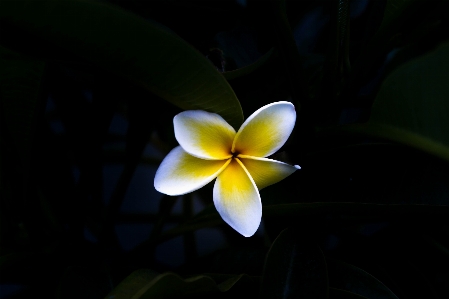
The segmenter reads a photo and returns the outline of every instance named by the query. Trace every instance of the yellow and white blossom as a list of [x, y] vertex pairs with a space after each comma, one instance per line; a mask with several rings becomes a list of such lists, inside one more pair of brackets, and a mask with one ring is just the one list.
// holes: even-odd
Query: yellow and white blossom
[[259, 190], [265, 187], [280, 181], [301, 167], [266, 158], [274, 153], [286, 142], [294, 127], [296, 119], [296, 112], [292, 103], [283, 101], [269, 104], [257, 110], [245, 121], [237, 132], [218, 114], [198, 110], [184, 111], [174, 117], [174, 126], [175, 136], [180, 145], [175, 148], [164, 158], [155, 175], [154, 186], [160, 192], [172, 196], [185, 194], [197, 190], [217, 178], [213, 190], [213, 200], [217, 210], [225, 222], [245, 237], [252, 236], [259, 227], [262, 214], [262, 208]]

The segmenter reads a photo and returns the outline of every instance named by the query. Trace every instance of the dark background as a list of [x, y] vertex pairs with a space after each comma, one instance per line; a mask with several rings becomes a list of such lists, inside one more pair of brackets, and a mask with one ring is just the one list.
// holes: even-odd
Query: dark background
[[[254, 236], [246, 239], [226, 225], [213, 208], [211, 184], [191, 194], [174, 198], [158, 193], [153, 186], [154, 173], [167, 152], [177, 145], [171, 119], [186, 108], [147, 88], [136, 66], [156, 52], [140, 53], [137, 45], [153, 45], [143, 32], [129, 31], [132, 47], [127, 48], [105, 24], [95, 26], [96, 17], [89, 12], [91, 1], [60, 1], [60, 10], [70, 15], [73, 2], [87, 12], [68, 27], [64, 14], [43, 16], [51, 19], [51, 26], [40, 27], [39, 18], [19, 20], [18, 14], [33, 14], [31, 1], [1, 1], [0, 25], [1, 64], [0, 69], [1, 114], [0, 125], [0, 298], [203, 298], [237, 298], [244, 295], [277, 298], [446, 298], [449, 294], [449, 136], [449, 98], [448, 1], [389, 1], [373, 0], [327, 1], [109, 1], [99, 2], [130, 13], [182, 39], [202, 54], [228, 81], [241, 104], [245, 118], [264, 105], [277, 101], [291, 101], [298, 111], [296, 127], [289, 140], [273, 158], [303, 167], [282, 182], [261, 191], [264, 212], [261, 226]], [[110, 20], [114, 28], [129, 28], [133, 18], [108, 18], [108, 8], [99, 19]], [[88, 37], [97, 34], [100, 27], [105, 39], [89, 45]], [[109, 61], [91, 59], [104, 48]], [[73, 32], [81, 32], [87, 39], [76, 41]], [[45, 32], [60, 32], [56, 40]], [[166, 60], [166, 65], [177, 70], [178, 65]], [[51, 7], [55, 1], [39, 1]], [[58, 31], [59, 26], [73, 31]]]

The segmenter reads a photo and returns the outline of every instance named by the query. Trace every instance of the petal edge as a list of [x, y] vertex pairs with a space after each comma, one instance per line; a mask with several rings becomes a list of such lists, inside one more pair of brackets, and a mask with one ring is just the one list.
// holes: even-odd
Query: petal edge
[[271, 159], [240, 155], [238, 157], [245, 166], [248, 171], [253, 179], [259, 190], [276, 183], [284, 179], [295, 172], [297, 170], [301, 167], [297, 165], [292, 165], [279, 161]]
[[232, 156], [230, 151], [236, 132], [220, 115], [200, 110], [188, 110], [180, 113], [174, 117], [173, 121], [174, 125], [175, 137], [184, 150], [190, 154], [196, 157], [209, 160], [221, 160], [229, 158]]
[[225, 161], [221, 160], [206, 160], [194, 157], [183, 150], [181, 146], [177, 146], [165, 157], [156, 172], [154, 180], [154, 186], [156, 190], [162, 193], [173, 196], [186, 194], [197, 190], [213, 180], [223, 171], [230, 162], [230, 160]]
[[262, 207], [259, 193], [253, 180], [244, 166], [238, 159], [232, 159], [232, 161], [224, 171], [218, 176], [213, 188], [213, 200], [216, 208], [223, 220], [235, 230], [246, 237], [252, 236], [257, 230], [260, 224], [262, 213]]
[[280, 101], [269, 104], [262, 107], [253, 113], [242, 125], [236, 134], [232, 146], [232, 152], [251, 156], [262, 157], [266, 157], [276, 152], [286, 142], [294, 127], [296, 120], [296, 112], [293, 104], [285, 101]]

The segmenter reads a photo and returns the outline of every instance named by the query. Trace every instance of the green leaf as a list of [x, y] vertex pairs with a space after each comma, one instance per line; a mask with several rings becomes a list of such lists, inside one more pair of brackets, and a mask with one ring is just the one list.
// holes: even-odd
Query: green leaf
[[370, 274], [363, 270], [353, 265], [343, 262], [335, 260], [327, 260], [329, 272], [329, 283], [332, 287], [337, 288], [363, 296], [367, 298], [386, 299], [398, 299], [398, 297], [387, 287], [381, 282]]
[[[151, 281], [158, 276], [158, 273], [151, 270], [145, 269], [141, 269], [133, 272], [127, 277], [104, 298], [126, 299], [133, 298], [134, 296]], [[136, 298], [140, 297], [135, 297]]]
[[43, 40], [42, 46], [51, 53], [55, 52], [54, 46], [64, 49], [102, 68], [139, 84], [153, 93], [183, 109], [201, 109], [219, 114], [237, 130], [243, 121], [243, 115], [240, 104], [228, 82], [215, 68], [211, 62], [186, 42], [171, 32], [140, 17], [104, 2], [88, 1], [34, 1], [2, 1], [0, 5], [0, 20], [16, 29], [23, 30]]
[[230, 275], [225, 279], [218, 283], [210, 275], [200, 275], [184, 279], [176, 274], [172, 273], [157, 274], [153, 271], [140, 269], [134, 272], [124, 280], [110, 293], [104, 299], [126, 299], [163, 298], [182, 298], [197, 295], [221, 292], [226, 292], [233, 288], [239, 281], [251, 280], [251, 278], [245, 274], [237, 275]]
[[346, 126], [340, 129], [354, 132], [367, 134], [387, 139], [413, 147], [443, 159], [449, 162], [449, 117], [449, 106], [447, 100], [449, 96], [449, 62], [447, 58], [449, 54], [449, 43], [444, 43], [435, 50], [423, 56], [406, 63], [393, 72], [383, 83], [374, 103], [370, 119], [367, 124]]
[[280, 233], [273, 243], [267, 255], [263, 273], [261, 288], [261, 298], [328, 298], [328, 281], [326, 263], [323, 255], [319, 247], [302, 234], [293, 232], [291, 229], [286, 229]]
[[30, 156], [30, 152], [37, 121], [39, 100], [45, 68], [45, 62], [27, 57], [0, 46], [0, 105], [3, 117], [10, 135], [19, 154], [23, 167], [27, 167]]

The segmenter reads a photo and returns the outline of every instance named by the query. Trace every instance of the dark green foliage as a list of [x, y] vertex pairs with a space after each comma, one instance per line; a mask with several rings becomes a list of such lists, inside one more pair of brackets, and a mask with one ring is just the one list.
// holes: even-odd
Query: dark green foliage
[[[241, 298], [363, 298], [368, 299], [449, 298], [449, 1], [390, 0], [286, 1], [277, 0], [219, 1], [173, 0], [168, 1], [0, 0], [0, 298]], [[298, 164], [303, 168], [281, 182], [262, 190], [263, 224], [259, 234], [245, 239], [226, 225], [213, 207], [211, 184], [185, 197], [160, 196], [154, 189], [152, 175], [164, 156], [177, 144], [173, 131], [172, 117], [183, 110], [200, 109], [221, 114], [236, 130], [247, 116], [267, 103], [284, 100], [294, 102], [298, 119], [293, 133], [276, 158]]]
[[262, 277], [261, 298], [328, 298], [329, 294], [328, 276], [324, 257], [320, 249], [308, 235], [308, 232], [296, 231], [290, 229], [286, 229], [280, 233], [273, 243], [266, 257], [265, 266]]

